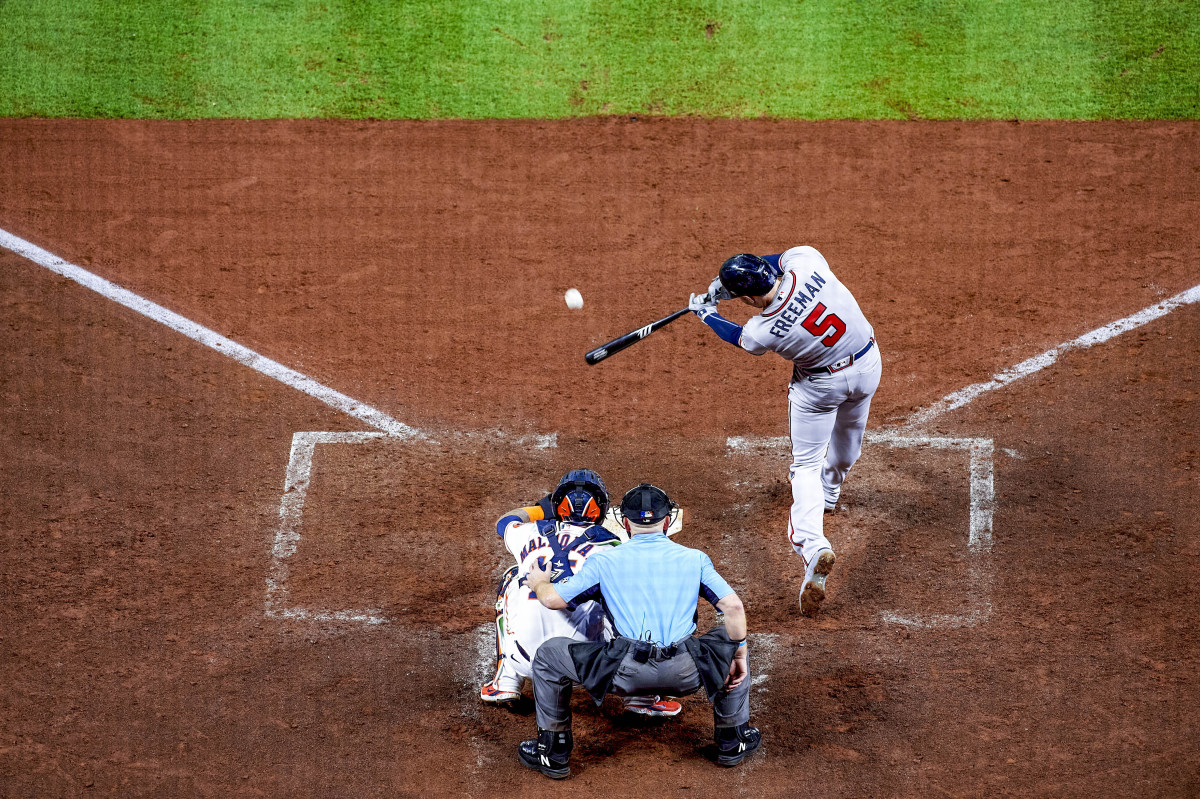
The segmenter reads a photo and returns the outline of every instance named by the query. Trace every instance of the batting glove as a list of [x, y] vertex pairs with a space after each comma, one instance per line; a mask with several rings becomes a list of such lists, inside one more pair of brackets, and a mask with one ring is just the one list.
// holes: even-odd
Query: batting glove
[[691, 294], [689, 302], [688, 309], [698, 316], [702, 321], [711, 314], [716, 313], [717, 310], [715, 301], [711, 300], [708, 294]]
[[708, 291], [708, 295], [715, 303], [727, 299], [731, 299], [731, 294], [722, 284], [719, 277], [713, 279]]

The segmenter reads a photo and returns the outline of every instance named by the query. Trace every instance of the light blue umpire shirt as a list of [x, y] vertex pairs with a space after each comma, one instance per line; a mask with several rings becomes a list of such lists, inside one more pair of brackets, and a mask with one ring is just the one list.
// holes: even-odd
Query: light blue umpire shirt
[[706, 553], [674, 543], [663, 533], [636, 534], [627, 543], [591, 555], [575, 575], [554, 584], [555, 589], [571, 609], [588, 600], [600, 600], [606, 608], [619, 635], [635, 639], [647, 640], [665, 646], [690, 636], [696, 629], [695, 621], [698, 598], [702, 596], [714, 605], [721, 599], [733, 593], [732, 587], [718, 574]]

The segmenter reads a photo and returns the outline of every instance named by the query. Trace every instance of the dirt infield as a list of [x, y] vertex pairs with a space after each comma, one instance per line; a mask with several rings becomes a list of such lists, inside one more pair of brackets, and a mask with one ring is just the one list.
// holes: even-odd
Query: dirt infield
[[[369, 430], [360, 422], [0, 248], [3, 607], [0, 611], [0, 796], [629, 796], [1195, 795], [1200, 792], [1200, 426], [1196, 403], [1200, 305], [1189, 304], [912, 429], [902, 423], [943, 396], [1200, 284], [1200, 123], [792, 123], [617, 119], [554, 123], [112, 122], [0, 120], [0, 227], [423, 431], [433, 440], [379, 438], [314, 446], [295, 551], [283, 562], [275, 546], [294, 432]], [[505, 556], [489, 525], [501, 511], [539, 496], [571, 465], [596, 467], [616, 492], [649, 478], [689, 508], [683, 542], [706, 550], [746, 601], [760, 676], [751, 700], [765, 749], [734, 771], [709, 763], [709, 705], [691, 698], [678, 719], [642, 724], [577, 700], [574, 779], [556, 785], [520, 767], [514, 751], [534, 717], [481, 707], [475, 693], [488, 668], [490, 605]], [[803, 242], [819, 248], [874, 322], [885, 363], [866, 448], [827, 527], [840, 557], [821, 616], [802, 620], [795, 606], [801, 570], [786, 541], [786, 403], [787, 363], [738, 353], [688, 317], [595, 368], [583, 365], [585, 350], [680, 307], [732, 251], [776, 251]], [[988, 441], [990, 547], [970, 538], [977, 480], [970, 451], [889, 444], [898, 434]], [[574, 285], [586, 299], [583, 311], [567, 311], [561, 293]], [[287, 572], [273, 613], [266, 580]], [[362, 608], [381, 624], [335, 617]]]

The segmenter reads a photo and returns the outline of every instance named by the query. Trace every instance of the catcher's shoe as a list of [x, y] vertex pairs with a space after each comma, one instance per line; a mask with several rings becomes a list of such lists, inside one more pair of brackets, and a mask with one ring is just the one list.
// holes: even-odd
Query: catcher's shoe
[[504, 704], [518, 700], [522, 695], [519, 690], [514, 690], [502, 689], [494, 681], [484, 684], [481, 688], [480, 693], [480, 697], [483, 702], [490, 704]]
[[714, 739], [718, 747], [717, 760], [718, 765], [729, 767], [737, 765], [748, 756], [758, 750], [761, 744], [761, 730], [746, 723], [735, 727], [717, 728], [714, 735]]
[[572, 733], [568, 731], [558, 732], [538, 729], [537, 738], [521, 742], [518, 747], [518, 757], [526, 767], [536, 770], [553, 779], [562, 779], [570, 776], [569, 758], [573, 745]]
[[672, 717], [678, 715], [682, 709], [682, 704], [676, 700], [654, 696], [642, 696], [638, 697], [629, 697], [625, 699], [625, 711], [631, 713], [649, 717]]
[[803, 586], [799, 596], [800, 609], [803, 614], [810, 616], [816, 613], [825, 598], [825, 588], [826, 578], [833, 568], [835, 561], [834, 552], [830, 549], [821, 549], [808, 565]]

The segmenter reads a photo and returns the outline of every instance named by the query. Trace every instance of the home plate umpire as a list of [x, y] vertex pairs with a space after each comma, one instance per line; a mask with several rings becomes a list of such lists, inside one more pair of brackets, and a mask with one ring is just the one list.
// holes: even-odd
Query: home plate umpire
[[[521, 742], [517, 752], [523, 764], [554, 779], [567, 778], [572, 747], [570, 697], [574, 683], [582, 684], [599, 705], [606, 694], [684, 696], [704, 687], [713, 704], [718, 765], [735, 766], [760, 747], [761, 732], [749, 724], [749, 674], [746, 644], [747, 626], [743, 604], [704, 552], [675, 543], [666, 536], [673, 504], [664, 491], [644, 482], [626, 493], [620, 505], [630, 542], [591, 556], [573, 577], [551, 584], [548, 571], [533, 566], [526, 583], [548, 609], [566, 609], [588, 600], [601, 600], [610, 614], [618, 636], [607, 642], [581, 642], [568, 638], [554, 638], [542, 644], [532, 662], [538, 738]], [[725, 622], [702, 636], [694, 637], [697, 602], [701, 595], [723, 613]]]

